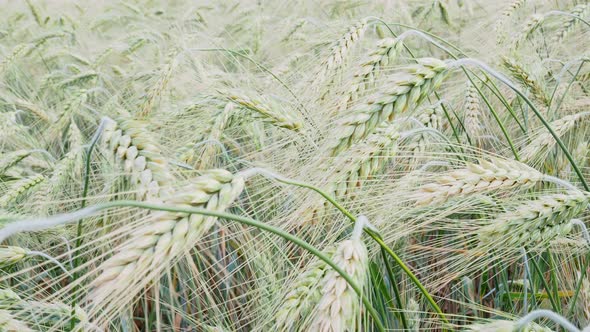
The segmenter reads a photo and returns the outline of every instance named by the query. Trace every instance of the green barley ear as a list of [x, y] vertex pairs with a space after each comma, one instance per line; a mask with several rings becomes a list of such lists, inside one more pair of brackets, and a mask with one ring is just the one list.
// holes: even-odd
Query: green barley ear
[[259, 118], [276, 126], [296, 131], [301, 130], [303, 123], [287, 110], [283, 110], [277, 105], [271, 105], [270, 101], [261, 96], [256, 98], [252, 98], [242, 93], [232, 93], [228, 92], [222, 94], [239, 106], [253, 112]]
[[393, 63], [403, 48], [403, 41], [399, 38], [384, 38], [379, 40], [375, 48], [361, 63], [360, 67], [352, 79], [349, 88], [343, 96], [340, 104], [338, 110], [340, 112], [350, 107], [353, 102], [359, 100], [364, 93], [373, 89], [381, 72]]
[[[415, 117], [418, 122], [425, 128], [441, 131], [443, 127], [444, 112], [441, 105], [432, 106], [421, 109]], [[411, 140], [408, 144], [408, 148], [412, 153], [414, 158], [418, 159], [424, 156], [431, 136], [423, 133], [420, 133], [411, 137]]]
[[160, 150], [148, 133], [145, 124], [139, 121], [130, 119], [124, 119], [118, 123], [111, 119], [107, 119], [102, 138], [113, 159], [122, 164], [124, 170], [131, 175], [131, 179], [137, 186], [139, 199], [146, 200], [157, 200], [163, 195], [167, 194], [172, 181], [174, 177], [169, 169], [168, 162], [162, 155]]
[[328, 167], [332, 168], [326, 171], [335, 172], [328, 178], [329, 184], [328, 192], [338, 199], [342, 199], [346, 196], [352, 194], [357, 188], [362, 186], [362, 183], [381, 171], [384, 166], [396, 153], [400, 136], [398, 126], [386, 123], [375, 129], [375, 132], [367, 137], [364, 141], [354, 145], [340, 158], [332, 160]]
[[29, 112], [46, 123], [51, 124], [55, 121], [54, 114], [48, 112], [37, 105], [24, 99], [16, 98], [14, 101], [14, 105], [18, 108]]
[[0, 198], [0, 207], [7, 207], [14, 203], [18, 199], [24, 195], [35, 189], [38, 185], [46, 180], [46, 177], [40, 174], [38, 174], [19, 180], [12, 184], [5, 195]]
[[[553, 136], [543, 127], [538, 131], [536, 136], [534, 136], [530, 143], [521, 150], [519, 154], [524, 161], [532, 161], [538, 157], [542, 158], [555, 146], [556, 142]], [[581, 112], [574, 114], [565, 116], [552, 122], [549, 124], [559, 138], [563, 136], [572, 130], [584, 124], [587, 117], [590, 116], [590, 112]]]
[[406, 308], [405, 313], [407, 314], [408, 324], [408, 331], [415, 332], [420, 331], [421, 314], [420, 307], [419, 303], [413, 299], [409, 299]]
[[496, 158], [489, 161], [482, 159], [479, 164], [467, 163], [466, 167], [448, 172], [438, 177], [434, 183], [428, 183], [419, 188], [417, 193], [414, 196], [416, 206], [425, 206], [433, 204], [442, 204], [455, 197], [459, 197], [477, 193], [502, 190], [508, 190], [516, 188], [525, 189], [530, 187], [543, 180], [544, 175], [525, 164], [512, 160], [504, 160]]
[[[384, 123], [376, 128], [375, 132], [362, 141], [354, 145], [340, 157], [331, 159], [328, 161], [322, 161], [321, 169], [325, 175], [326, 188], [325, 191], [331, 196], [339, 200], [348, 200], [352, 201], [356, 198], [356, 194], [363, 185], [374, 177], [382, 173], [386, 168], [386, 166], [397, 154], [400, 135], [399, 126], [391, 123]], [[306, 224], [315, 219], [321, 219], [330, 207], [330, 204], [322, 201], [317, 201], [304, 212], [305, 217], [300, 219], [300, 224]]]
[[483, 123], [484, 115], [482, 111], [479, 92], [471, 82], [468, 82], [466, 91], [464, 107], [464, 115], [463, 122], [465, 129], [471, 140], [476, 146], [481, 147], [485, 124]]
[[542, 196], [535, 200], [527, 201], [516, 207], [512, 210], [497, 216], [493, 223], [481, 229], [478, 236], [482, 247], [492, 246], [516, 248], [534, 245], [545, 245], [555, 238], [564, 236], [570, 233], [573, 227], [571, 220], [585, 210], [590, 201], [589, 194], [577, 191], [571, 191], [564, 194], [552, 194]]
[[541, 102], [544, 105], [549, 105], [549, 98], [542, 84], [533, 78], [529, 72], [521, 65], [515, 60], [507, 57], [502, 57], [503, 64], [508, 70], [513, 78], [517, 80], [530, 91], [537, 101]]
[[437, 6], [440, 13], [442, 19], [446, 24], [450, 26], [452, 25], [452, 21], [449, 14], [448, 7], [447, 3], [443, 0], [435, 0], [435, 1], [434, 5]]
[[418, 64], [409, 66], [403, 71], [392, 75], [391, 79], [380, 87], [379, 92], [369, 97], [367, 101], [355, 107], [339, 121], [333, 129], [333, 138], [329, 145], [329, 156], [336, 156], [356, 142], [366, 137], [380, 124], [386, 121], [391, 121], [408, 109], [417, 106], [435, 90], [440, 86], [446, 73], [447, 65], [444, 61], [432, 58], [417, 59]]
[[180, 160], [192, 166], [196, 169], [207, 169], [213, 167], [216, 153], [220, 148], [213, 142], [219, 142], [223, 137], [224, 130], [230, 123], [237, 105], [232, 102], [227, 102], [222, 110], [218, 111], [213, 118], [213, 122], [192, 142], [181, 148], [179, 155]]
[[496, 22], [494, 26], [494, 30], [496, 33], [497, 43], [499, 44], [503, 42], [506, 38], [506, 34], [505, 25], [509, 23], [509, 20], [517, 10], [524, 6], [526, 0], [512, 0], [506, 7], [501, 14], [500, 18]]
[[540, 27], [544, 20], [546, 16], [539, 14], [532, 14], [527, 20], [524, 24], [522, 30], [519, 35], [517, 35], [514, 41], [515, 47], [517, 47], [527, 39], [528, 39], [530, 35]]
[[32, 45], [28, 44], [24, 43], [26, 44], [22, 44], [16, 45], [10, 55], [4, 57], [0, 62], [0, 75], [4, 73], [14, 62], [14, 61], [22, 55], [24, 55], [31, 50], [32, 46]]
[[328, 57], [321, 63], [320, 68], [313, 80], [312, 85], [317, 88], [327, 79], [332, 75], [334, 71], [341, 67], [346, 59], [350, 50], [359, 40], [364, 34], [368, 26], [368, 20], [363, 19], [348, 29], [348, 31], [339, 39], [333, 43]]
[[[568, 17], [567, 19], [560, 28], [553, 39], [554, 43], [560, 43], [571, 34], [574, 30], [581, 22], [578, 18], [572, 17]], [[583, 19], [587, 19], [590, 14], [590, 5], [586, 4], [579, 4], [571, 9], [570, 14], [578, 17]]]
[[[190, 215], [165, 212], [155, 212], [150, 214], [148, 222], [141, 226], [134, 228], [128, 240], [118, 247], [114, 255], [102, 263], [99, 268], [100, 274], [92, 283], [93, 290], [88, 297], [98, 314], [102, 307], [121, 300], [126, 301], [130, 298], [124, 299], [120, 298], [138, 292], [155, 277], [154, 271], [159, 271], [166, 264], [170, 263], [187, 249], [199, 241], [216, 223], [216, 218], [195, 214]], [[192, 180], [189, 184], [174, 191], [169, 197], [165, 199], [163, 203], [177, 206], [187, 206], [222, 212], [226, 210], [240, 194], [244, 187], [244, 179], [225, 170], [207, 170], [200, 176]]]
[[[360, 315], [361, 313], [359, 305], [360, 300], [352, 288], [340, 274], [330, 268], [326, 273], [321, 283], [321, 296], [311, 319], [310, 330], [317, 331], [357, 331], [361, 322]], [[352, 237], [339, 243], [336, 248], [332, 260], [348, 274], [356, 282], [363, 288], [366, 283], [368, 268], [368, 253], [367, 248], [360, 237], [364, 224], [368, 223], [365, 217], [360, 216], [357, 221]]]
[[7, 171], [16, 165], [21, 161], [31, 155], [33, 151], [27, 150], [17, 150], [11, 152], [5, 153], [0, 156], [0, 176], [4, 176]]
[[[575, 310], [576, 314], [575, 316], [580, 326], [590, 326], [590, 282], [587, 274], [583, 278], [579, 294], [579, 298], [577, 300]], [[582, 278], [582, 276], [580, 272], [577, 273], [577, 278]]]
[[178, 61], [177, 60], [178, 54], [178, 50], [172, 50], [167, 56], [166, 62], [160, 70], [158, 79], [155, 85], [151, 88], [145, 101], [141, 106], [141, 110], [139, 114], [140, 117], [144, 118], [150, 115], [155, 105], [162, 94], [166, 89], [170, 81], [173, 72], [177, 66]]
[[[0, 247], [0, 265], [12, 265], [22, 261], [22, 260], [26, 258], [28, 251], [22, 248], [13, 246]], [[13, 295], [11, 291], [7, 291], [4, 295], [8, 296]]]
[[44, 302], [32, 300], [23, 300], [17, 297], [0, 299], [0, 307], [4, 308], [14, 317], [27, 323], [32, 326], [43, 326], [48, 330], [61, 330], [68, 326], [73, 322], [72, 331], [87, 331], [91, 326], [86, 312], [78, 306], [73, 307], [61, 302]]
[[21, 301], [21, 297], [13, 291], [11, 289], [5, 288], [7, 289], [0, 289], [0, 306], [5, 307], [3, 306], [9, 305], [15, 302]]
[[324, 261], [317, 259], [313, 259], [295, 279], [289, 285], [289, 290], [279, 306], [274, 318], [274, 327], [280, 331], [289, 331], [293, 330], [293, 324], [295, 324], [307, 316], [321, 297], [321, 289], [320, 282], [324, 277], [329, 266]]

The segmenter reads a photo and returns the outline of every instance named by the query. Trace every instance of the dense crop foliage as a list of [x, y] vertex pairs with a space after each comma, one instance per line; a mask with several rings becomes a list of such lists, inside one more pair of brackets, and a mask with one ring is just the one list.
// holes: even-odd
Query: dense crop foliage
[[82, 1], [0, 0], [0, 331], [494, 331], [580, 331], [590, 325], [590, 238], [586, 229], [590, 199], [590, 4], [577, 0], [530, 0], [232, 1], [146, 0]]

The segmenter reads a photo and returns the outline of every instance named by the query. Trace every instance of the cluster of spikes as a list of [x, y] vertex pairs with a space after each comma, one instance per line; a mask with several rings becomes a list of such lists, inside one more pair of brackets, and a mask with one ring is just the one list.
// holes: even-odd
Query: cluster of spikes
[[199, 3], [186, 0], [73, 2], [28, 0], [0, 2], [0, 197], [0, 331], [322, 331], [590, 331], [590, 236], [586, 228], [590, 203], [590, 57], [590, 5], [576, 0], [541, 0], [465, 1], [461, 0], [385, 1], [238, 1]]

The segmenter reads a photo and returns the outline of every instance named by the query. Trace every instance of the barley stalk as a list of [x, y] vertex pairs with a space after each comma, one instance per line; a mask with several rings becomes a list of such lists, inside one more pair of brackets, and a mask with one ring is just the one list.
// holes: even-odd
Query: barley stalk
[[393, 76], [391, 80], [384, 84], [381, 92], [369, 97], [368, 101], [351, 110], [344, 118], [338, 121], [333, 134], [335, 138], [329, 145], [329, 155], [336, 156], [356, 142], [366, 137], [381, 123], [385, 121], [392, 121], [394, 117], [419, 104], [434, 90], [441, 84], [447, 69], [446, 63], [440, 60], [431, 58], [417, 59], [418, 64], [409, 66], [406, 70]]
[[[580, 326], [586, 326], [590, 325], [590, 282], [587, 276], [582, 280], [578, 301], [577, 299], [575, 310], [576, 310], [576, 317]], [[581, 272], [577, 272], [577, 278], [582, 278]]]
[[447, 173], [437, 178], [436, 183], [429, 183], [420, 187], [417, 193], [414, 197], [416, 201], [415, 206], [426, 206], [432, 204], [442, 204], [454, 197], [459, 197], [494, 190], [506, 190], [514, 188], [529, 188], [543, 179], [543, 174], [530, 167], [525, 164], [511, 160], [492, 159], [488, 161], [481, 159], [478, 164], [468, 163], [465, 168], [454, 170]]
[[483, 114], [481, 109], [480, 98], [478, 90], [475, 88], [471, 82], [468, 82], [466, 92], [464, 108], [465, 108], [463, 124], [464, 124], [466, 132], [469, 136], [473, 142], [475, 142], [477, 146], [481, 146], [481, 137], [484, 131], [484, 126], [482, 122], [483, 118]]
[[542, 196], [535, 200], [528, 201], [518, 206], [513, 210], [499, 215], [494, 219], [492, 224], [484, 227], [480, 230], [478, 235], [481, 245], [501, 245], [513, 248], [526, 246], [530, 244], [547, 243], [555, 238], [567, 235], [572, 229], [571, 219], [578, 215], [587, 208], [589, 197], [586, 193], [572, 191], [564, 194], [552, 194]]
[[172, 174], [169, 170], [167, 161], [162, 155], [159, 149], [153, 141], [146, 129], [144, 124], [139, 121], [128, 119], [124, 119], [118, 123], [109, 119], [105, 127], [102, 137], [108, 149], [112, 152], [115, 159], [123, 164], [123, 168], [127, 173], [131, 173], [131, 177], [133, 181], [138, 187], [138, 198], [148, 200], [158, 200], [160, 196], [166, 194], [173, 178]]
[[[488, 323], [472, 324], [467, 327], [466, 331], [475, 332], [512, 332], [517, 330], [519, 326], [518, 326], [516, 321], [500, 320], [495, 320]], [[552, 332], [552, 330], [548, 328], [540, 326], [534, 323], [531, 323], [526, 326], [521, 328], [520, 331], [527, 332]]]
[[[136, 228], [130, 238], [122, 244], [114, 255], [100, 265], [101, 274], [92, 282], [93, 290], [88, 297], [96, 303], [103, 304], [112, 297], [139, 291], [137, 286], [149, 283], [148, 275], [153, 271], [157, 271], [166, 262], [170, 262], [205, 235], [216, 222], [216, 218], [195, 214], [191, 215], [170, 213], [152, 213], [153, 221], [140, 228]], [[214, 211], [223, 211], [227, 209], [242, 191], [244, 186], [244, 180], [239, 176], [235, 176], [224, 170], [211, 170], [196, 178], [188, 185], [177, 190], [165, 203], [175, 205], [182, 205], [202, 208]]]
[[302, 128], [302, 122], [283, 110], [279, 110], [278, 107], [269, 105], [269, 101], [261, 96], [257, 98], [251, 98], [244, 94], [240, 93], [229, 93], [222, 93], [233, 102], [242, 107], [254, 112], [259, 118], [276, 126], [296, 131]]
[[[314, 311], [311, 323], [310, 330], [323, 332], [336, 331], [357, 331], [358, 329], [360, 310], [358, 296], [344, 278], [332, 269], [329, 269], [321, 282], [321, 297]], [[359, 238], [342, 241], [335, 250], [332, 260], [357, 282], [363, 287], [366, 277], [368, 266], [368, 255], [366, 246]]]
[[[571, 150], [572, 157], [573, 157], [575, 162], [582, 167], [585, 167], [587, 163], [587, 156], [590, 151], [590, 147], [587, 141], [581, 141], [576, 144], [575, 148]], [[555, 167], [559, 174], [571, 174], [571, 163], [561, 154], [555, 159]]]
[[359, 99], [359, 98], [363, 92], [368, 90], [375, 85], [376, 80], [380, 71], [394, 62], [396, 58], [403, 48], [403, 41], [399, 38], [385, 38], [378, 41], [376, 47], [361, 64], [360, 67], [352, 79], [351, 85], [346, 93], [343, 97], [339, 110], [343, 110], [349, 107], [352, 102]]
[[[554, 137], [547, 131], [543, 128], [541, 133], [536, 137], [525, 147], [521, 150], [519, 154], [522, 160], [529, 161], [533, 160], [534, 157], [539, 156], [543, 152], [549, 151], [556, 143]], [[575, 114], [569, 115], [549, 123], [558, 137], [561, 137], [571, 130], [580, 125], [583, 124], [583, 119], [590, 114], [590, 112], [583, 112]]]
[[9, 192], [0, 198], [0, 207], [6, 207], [13, 203], [21, 196], [39, 184], [47, 179], [41, 174], [37, 174], [23, 179], [16, 182], [10, 186]]
[[368, 21], [365, 18], [348, 29], [348, 30], [340, 39], [333, 43], [330, 53], [320, 66], [319, 72], [315, 76], [312, 86], [318, 87], [325, 79], [331, 75], [331, 72], [342, 66], [350, 50], [357, 41], [362, 37], [368, 26]]
[[530, 90], [534, 97], [545, 105], [549, 105], [549, 99], [546, 93], [541, 84], [531, 77], [531, 75], [519, 64], [514, 60], [507, 57], [502, 58], [504, 66], [509, 70], [513, 77]]
[[[554, 38], [554, 43], [561, 43], [576, 27], [580, 23], [579, 19], [572, 17], [568, 17], [567, 21], [561, 26]], [[574, 15], [583, 19], [587, 17], [590, 13], [590, 6], [587, 4], [577, 4], [570, 12], [570, 14]]]

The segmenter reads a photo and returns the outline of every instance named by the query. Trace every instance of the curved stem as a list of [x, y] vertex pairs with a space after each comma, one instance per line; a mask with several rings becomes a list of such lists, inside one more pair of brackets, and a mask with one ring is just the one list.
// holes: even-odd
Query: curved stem
[[566, 146], [537, 108], [526, 95], [519, 90], [510, 80], [503, 75], [497, 72], [479, 60], [467, 58], [457, 60], [448, 67], [468, 65], [474, 65], [480, 68], [504, 83], [522, 98], [531, 108], [537, 117], [555, 139], [560, 148], [564, 153], [580, 180], [585, 190], [590, 192], [590, 187], [586, 181], [581, 171]]
[[[88, 148], [85, 164], [84, 184], [83, 189], [81, 205], [82, 210], [86, 206], [87, 196], [89, 188], [90, 168], [92, 153], [108, 121], [112, 121], [109, 118], [103, 117], [94, 135]], [[78, 250], [82, 244], [82, 220], [79, 220], [77, 226], [76, 234], [77, 236], [74, 250]], [[73, 269], [72, 282], [74, 282], [78, 279], [79, 275], [77, 268], [79, 264], [79, 255], [75, 255], [73, 262]], [[70, 325], [73, 330], [75, 324], [75, 314], [73, 311]], [[76, 303], [76, 298], [73, 299], [72, 307], [75, 307]], [[80, 287], [76, 284], [75, 291]]]
[[[428, 301], [430, 305], [437, 313], [444, 322], [448, 324], [449, 322], [445, 315], [430, 294], [404, 262], [387, 245], [377, 233], [365, 228], [365, 232], [375, 240], [381, 247], [396, 263], [410, 279]], [[256, 174], [260, 174], [280, 182], [305, 188], [315, 191], [323, 197], [354, 223], [358, 220], [347, 210], [329, 195], [320, 189], [310, 184], [287, 178], [262, 168], [253, 168], [241, 172], [241, 176], [247, 178]], [[0, 234], [1, 236], [2, 230], [1, 229]]]
[[510, 147], [516, 160], [519, 161], [519, 156], [513, 143], [503, 123], [500, 119], [497, 113], [487, 98], [480, 89], [473, 81], [471, 77], [466, 73], [467, 76], [473, 86], [481, 97], [492, 114], [494, 118], [498, 124]]
[[383, 248], [381, 249], [382, 258], [385, 264], [386, 268], [394, 293], [398, 307], [400, 310], [399, 314], [404, 330], [408, 330], [408, 324], [405, 315], [404, 308], [399, 290], [396, 284], [396, 280], [388, 258]]
[[[61, 225], [73, 222], [79, 219], [88, 217], [105, 210], [120, 207], [134, 207], [151, 210], [191, 214], [197, 214], [231, 220], [263, 230], [277, 235], [297, 245], [313, 254], [323, 261], [342, 276], [360, 298], [377, 326], [378, 330], [384, 332], [385, 329], [380, 320], [378, 314], [360, 288], [356, 282], [343, 270], [337, 265], [325, 254], [307, 242], [285, 231], [265, 223], [250, 218], [223, 212], [219, 212], [205, 209], [186, 207], [179, 207], [167, 205], [145, 203], [143, 202], [122, 200], [94, 205], [74, 212], [55, 216], [43, 219], [31, 220], [23, 220], [19, 231], [32, 230], [38, 230], [53, 226]], [[10, 232], [6, 232], [7, 227], [0, 230], [0, 238], [5, 238]], [[22, 222], [9, 224], [8, 226], [19, 224]], [[11, 231], [16, 229], [12, 226]]]
[[578, 188], [577, 188], [572, 184], [567, 181], [564, 180], [553, 176], [548, 175], [544, 175], [542, 181], [553, 183], [557, 185], [562, 186], [570, 190], [580, 191], [579, 190]]
[[539, 309], [541, 310], [535, 310], [523, 317], [517, 321], [517, 329], [521, 329], [534, 320], [540, 318], [547, 318], [560, 325], [570, 332], [580, 332], [580, 330], [571, 323], [564, 317], [549, 310]]
[[528, 290], [529, 276], [530, 274], [528, 260], [527, 254], [525, 248], [522, 248], [523, 257], [524, 273], [524, 292], [523, 303], [524, 313], [527, 314], [528, 312], [528, 298], [527, 294]]

